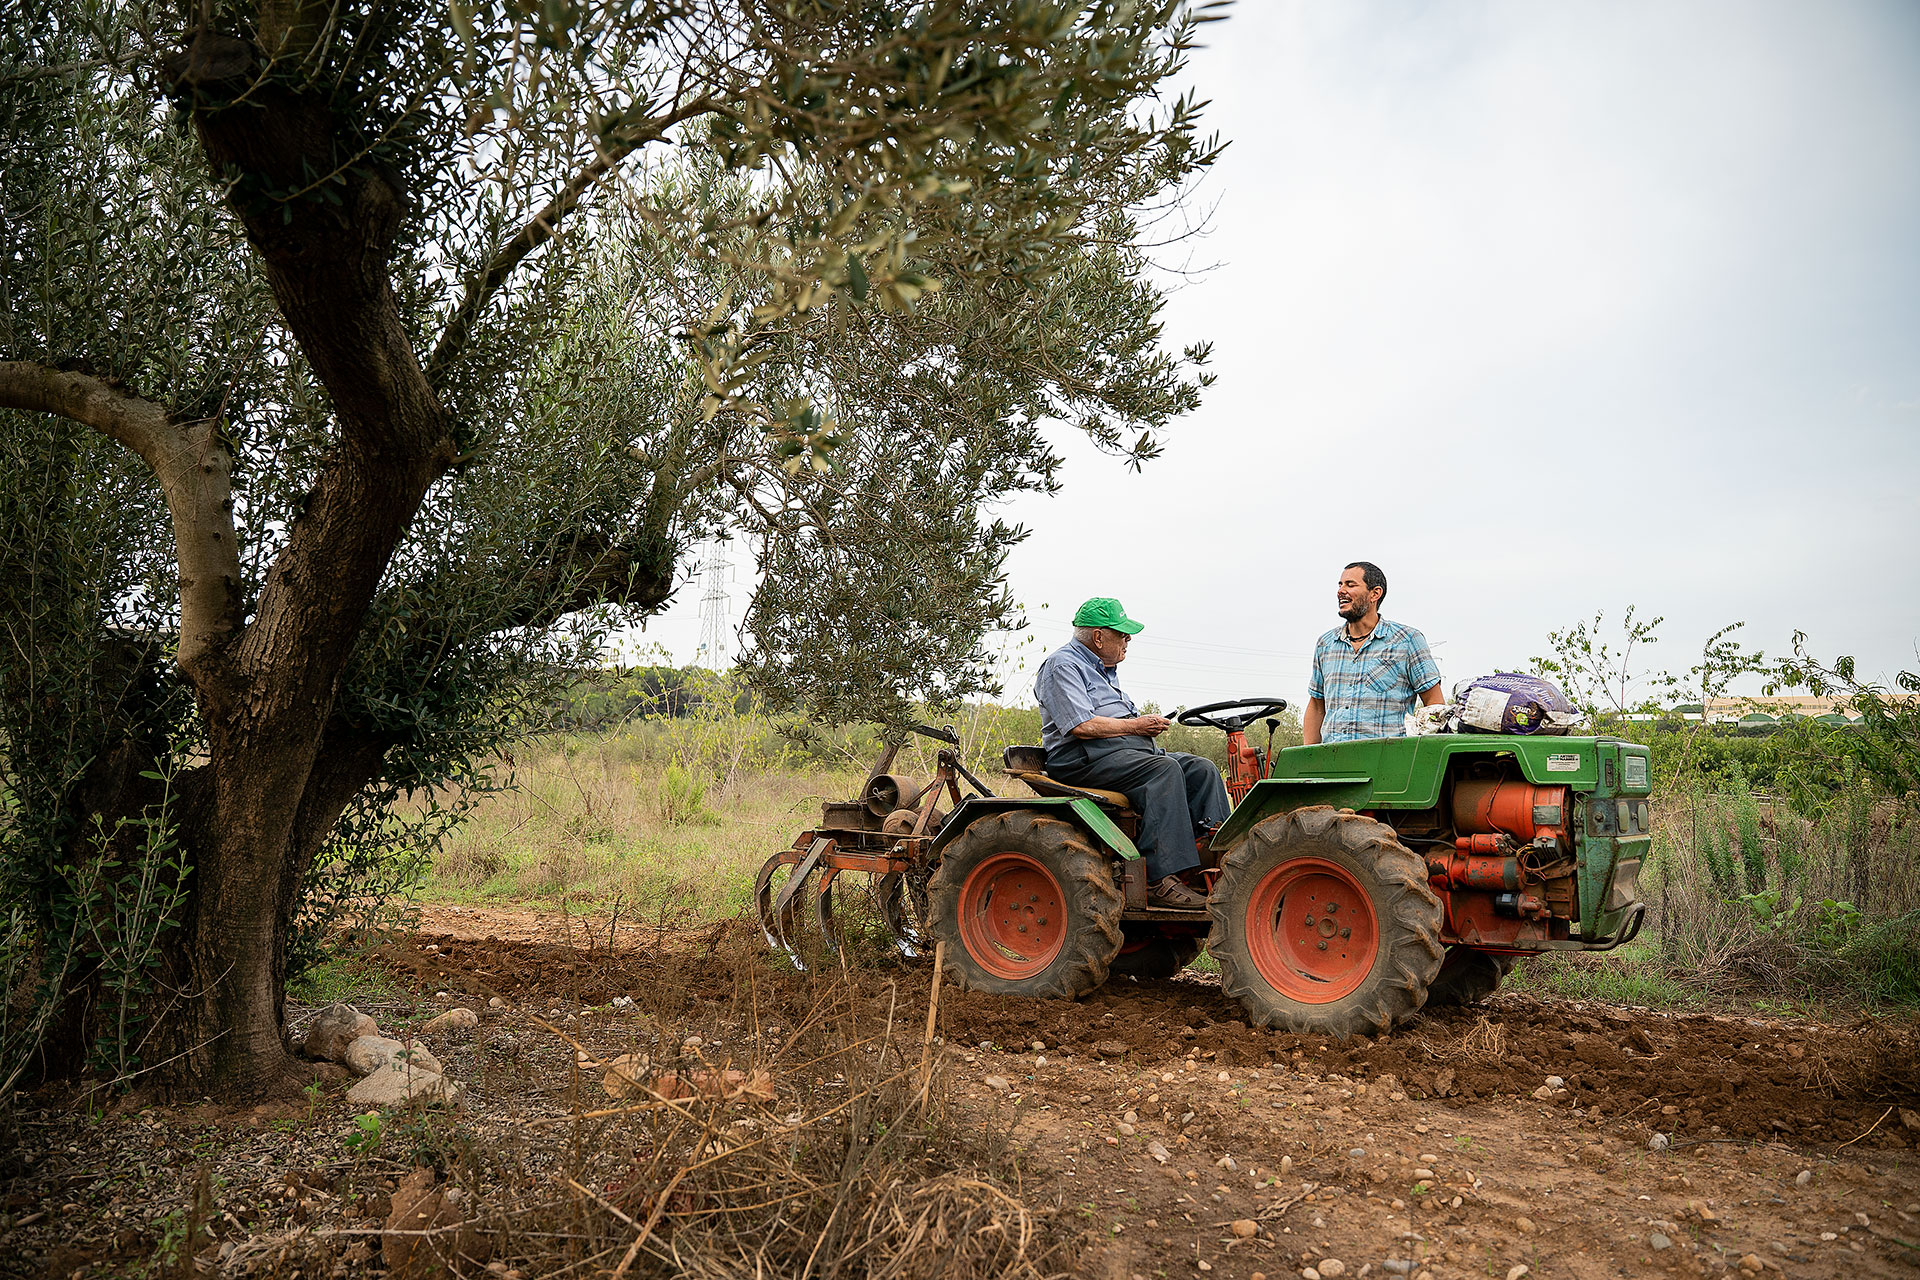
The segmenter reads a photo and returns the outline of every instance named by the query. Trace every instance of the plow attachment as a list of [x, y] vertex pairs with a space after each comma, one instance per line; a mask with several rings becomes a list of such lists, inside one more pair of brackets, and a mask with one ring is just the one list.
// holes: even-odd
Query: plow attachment
[[967, 798], [959, 788], [962, 777], [981, 794], [992, 795], [957, 759], [955, 732], [914, 725], [915, 731], [950, 745], [938, 753], [936, 773], [924, 788], [889, 772], [899, 746], [890, 744], [871, 772], [856, 801], [824, 803], [819, 826], [802, 833], [792, 847], [770, 857], [755, 878], [754, 901], [765, 941], [802, 969], [857, 942], [887, 938], [899, 955], [912, 960], [932, 951], [926, 928], [929, 848], [946, 814], [939, 805], [946, 798], [955, 807]]

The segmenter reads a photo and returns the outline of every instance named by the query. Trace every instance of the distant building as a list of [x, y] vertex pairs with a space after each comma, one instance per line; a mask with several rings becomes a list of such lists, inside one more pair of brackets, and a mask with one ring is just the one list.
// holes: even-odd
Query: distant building
[[[1740, 723], [1757, 724], [1772, 723], [1789, 718], [1815, 719], [1828, 724], [1856, 724], [1859, 718], [1845, 698], [1804, 695], [1708, 698], [1704, 704], [1691, 704], [1674, 709], [1686, 719], [1703, 719], [1709, 723], [1735, 724]], [[1916, 701], [1915, 694], [1882, 695], [1885, 701], [1897, 704], [1907, 704]]]

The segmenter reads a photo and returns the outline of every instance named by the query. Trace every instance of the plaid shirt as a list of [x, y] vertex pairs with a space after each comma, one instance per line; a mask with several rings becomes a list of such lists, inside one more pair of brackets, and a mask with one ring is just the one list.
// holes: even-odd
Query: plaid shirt
[[1418, 696], [1440, 684], [1441, 676], [1422, 634], [1415, 629], [1382, 619], [1357, 651], [1347, 639], [1345, 624], [1324, 634], [1317, 643], [1308, 694], [1326, 703], [1321, 737], [1324, 742], [1404, 735], [1404, 716], [1417, 705]]

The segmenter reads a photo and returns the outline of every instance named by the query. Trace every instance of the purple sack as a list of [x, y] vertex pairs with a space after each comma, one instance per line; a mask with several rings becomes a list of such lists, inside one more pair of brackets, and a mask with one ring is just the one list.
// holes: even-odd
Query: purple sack
[[1525, 735], [1565, 735], [1583, 726], [1583, 720], [1558, 686], [1543, 677], [1517, 673], [1498, 673], [1465, 682], [1454, 689], [1454, 701], [1458, 705], [1460, 731]]

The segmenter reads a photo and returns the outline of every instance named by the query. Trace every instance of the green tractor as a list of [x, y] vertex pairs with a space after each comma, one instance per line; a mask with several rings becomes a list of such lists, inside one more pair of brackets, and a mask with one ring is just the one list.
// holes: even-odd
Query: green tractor
[[[762, 872], [761, 911], [771, 941], [783, 937], [809, 870], [825, 867], [816, 913], [837, 869], [871, 871], [888, 922], [909, 952], [942, 943], [946, 973], [966, 989], [1013, 995], [1076, 999], [1117, 975], [1170, 976], [1191, 961], [1204, 943], [1220, 968], [1222, 984], [1258, 1026], [1341, 1037], [1384, 1033], [1428, 1004], [1471, 1003], [1489, 996], [1519, 957], [1551, 951], [1608, 951], [1635, 937], [1646, 914], [1636, 879], [1651, 840], [1649, 749], [1609, 738], [1458, 734], [1362, 740], [1263, 752], [1247, 746], [1245, 728], [1286, 704], [1265, 699], [1194, 708], [1177, 719], [1227, 731], [1231, 816], [1197, 843], [1210, 892], [1206, 912], [1152, 909], [1135, 835], [1139, 819], [1123, 794], [1064, 784], [1047, 776], [1039, 748], [1008, 747], [1006, 770], [1035, 794], [996, 797], [943, 750], [940, 776], [864, 833], [821, 825]], [[876, 771], [866, 816], [898, 801], [908, 783]], [[778, 862], [792, 870], [776, 901], [769, 873]], [[975, 794], [962, 795], [958, 775], [974, 784]]]

